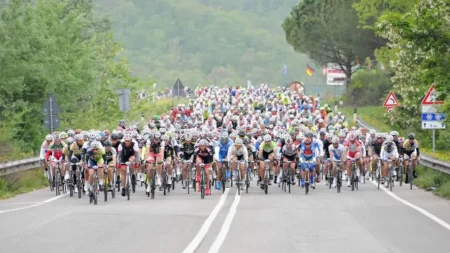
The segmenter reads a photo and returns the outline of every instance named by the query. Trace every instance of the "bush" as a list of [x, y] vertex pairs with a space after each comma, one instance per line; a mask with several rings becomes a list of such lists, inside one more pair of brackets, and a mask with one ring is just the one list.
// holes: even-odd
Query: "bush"
[[385, 75], [382, 71], [378, 70], [359, 70], [353, 75], [351, 83], [346, 92], [345, 99], [348, 105], [357, 106], [380, 105], [380, 101], [384, 98], [387, 90], [393, 86], [388, 76]]

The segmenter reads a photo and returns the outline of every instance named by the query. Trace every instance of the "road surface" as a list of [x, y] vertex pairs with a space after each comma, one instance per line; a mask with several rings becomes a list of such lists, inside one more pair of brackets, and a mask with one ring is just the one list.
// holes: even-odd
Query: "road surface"
[[267, 196], [253, 183], [249, 193], [237, 196], [235, 187], [224, 194], [214, 189], [213, 194], [201, 200], [199, 192], [188, 194], [177, 184], [175, 190], [164, 197], [159, 191], [153, 201], [144, 195], [144, 189], [139, 187], [129, 202], [119, 195], [105, 203], [102, 198], [97, 206], [90, 205], [86, 195], [80, 199], [67, 196], [56, 197], [47, 188], [0, 202], [0, 252], [9, 253], [43, 252], [47, 253], [114, 252], [248, 252], [270, 253], [275, 252], [339, 252], [352, 253], [416, 252], [449, 253], [450, 246], [450, 202], [416, 188], [411, 191], [408, 187], [394, 187], [393, 194], [378, 189], [368, 180], [358, 191], [352, 192], [346, 186], [340, 194], [321, 183], [307, 196], [302, 188], [294, 187], [291, 194], [283, 192], [276, 186], [271, 186]]

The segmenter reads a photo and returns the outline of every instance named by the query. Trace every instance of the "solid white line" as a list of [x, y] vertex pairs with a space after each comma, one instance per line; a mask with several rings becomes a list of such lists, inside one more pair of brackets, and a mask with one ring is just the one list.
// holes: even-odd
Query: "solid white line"
[[190, 243], [183, 251], [183, 253], [193, 253], [197, 248], [198, 247], [208, 231], [214, 220], [217, 216], [220, 210], [223, 206], [225, 202], [227, 196], [229, 192], [230, 188], [227, 188], [223, 194], [222, 195], [218, 203], [203, 224], [199, 231]]
[[11, 212], [28, 209], [31, 208], [46, 204], [63, 197], [67, 195], [68, 194], [61, 194], [63, 195], [56, 196], [52, 198], [45, 200], [41, 202], [37, 202], [36, 204], [31, 205], [18, 208], [5, 210], [0, 211], [0, 214]]
[[[380, 189], [396, 200], [412, 208], [421, 213], [425, 216], [429, 218], [448, 230], [450, 230], [450, 224], [449, 224], [444, 221], [440, 219], [434, 215], [423, 209], [399, 197], [387, 189], [382, 185], [380, 185]], [[369, 180], [371, 182], [375, 185], [377, 185], [377, 183], [375, 181]]]
[[241, 196], [236, 193], [236, 195], [232, 205], [228, 214], [216, 239], [209, 250], [208, 253], [215, 253], [219, 252], [219, 250], [224, 241], [232, 223], [232, 222], [237, 210], [237, 207], [240, 201], [240, 197]]
[[40, 202], [17, 202], [5, 203], [1, 203], [0, 201], [0, 206], [16, 205], [23, 205], [32, 204], [36, 204]]

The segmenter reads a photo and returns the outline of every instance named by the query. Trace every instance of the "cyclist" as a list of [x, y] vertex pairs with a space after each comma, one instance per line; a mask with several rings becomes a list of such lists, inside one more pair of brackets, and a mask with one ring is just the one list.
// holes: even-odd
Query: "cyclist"
[[198, 147], [195, 149], [194, 158], [195, 162], [196, 160], [196, 170], [197, 174], [196, 175], [197, 189], [200, 193], [200, 186], [199, 188], [201, 168], [200, 164], [204, 163], [205, 167], [206, 186], [205, 193], [206, 195], [210, 195], [210, 189], [209, 185], [210, 181], [209, 176], [210, 173], [209, 166], [212, 161], [213, 152], [212, 151], [209, 146], [209, 142], [205, 139], [201, 139], [198, 143]]
[[[284, 173], [289, 173], [288, 171], [288, 166], [290, 171], [291, 169], [291, 175], [295, 175], [295, 171], [296, 165], [298, 161], [298, 155], [299, 153], [298, 146], [293, 145], [293, 141], [289, 135], [285, 137], [285, 144], [281, 151], [282, 159], [282, 164]], [[290, 180], [290, 184], [294, 184], [294, 178], [296, 177], [292, 177], [287, 179]]]
[[[362, 145], [360, 141], [356, 140], [356, 136], [354, 132], [350, 132], [348, 135], [348, 140], [343, 144], [346, 148], [347, 153], [346, 157], [348, 161], [347, 162], [346, 167], [347, 171], [347, 175], [350, 176], [352, 172], [352, 166], [351, 168], [352, 163], [351, 159], [355, 159], [356, 166], [357, 166], [356, 172], [357, 176], [357, 180], [359, 180], [360, 175], [361, 161], [360, 162], [362, 151]], [[351, 187], [351, 180], [348, 180], [348, 187]]]
[[104, 148], [99, 141], [92, 141], [89, 148], [87, 149], [85, 158], [88, 170], [88, 179], [85, 185], [85, 191], [89, 193], [89, 197], [93, 197], [92, 186], [94, 178], [94, 168], [97, 167], [98, 171], [99, 185], [101, 189], [104, 183], [103, 174], [103, 168], [104, 162], [106, 157]]
[[114, 167], [116, 167], [117, 152], [116, 151], [112, 146], [112, 145], [111, 141], [107, 140], [104, 142], [105, 152], [105, 162], [108, 166], [108, 177], [110, 181], [108, 187], [110, 189], [112, 188], [111, 181], [112, 183]]
[[[258, 181], [259, 184], [262, 189], [264, 188], [264, 180], [263, 182], [265, 171], [265, 160], [270, 160], [269, 167], [272, 172], [273, 170], [273, 166], [274, 166], [273, 162], [276, 157], [278, 157], [277, 150], [278, 148], [275, 142], [274, 142], [269, 134], [267, 134], [263, 136], [263, 141], [260, 145], [259, 148], [258, 157], [261, 161], [260, 160], [260, 165], [258, 171], [259, 180]], [[269, 184], [271, 184], [270, 181]]]
[[[398, 159], [399, 155], [397, 151], [397, 147], [394, 141], [392, 136], [387, 136], [386, 141], [383, 143], [380, 155], [380, 157], [383, 161], [382, 176], [383, 177], [382, 182], [383, 183], [389, 179], [388, 176], [388, 161], [390, 160], [395, 163], [396, 160]], [[387, 187], [390, 185], [386, 182], [385, 186]]]
[[[125, 187], [126, 185], [126, 167], [124, 164], [127, 162], [131, 162], [130, 169], [134, 166], [139, 164], [139, 154], [138, 143], [134, 142], [131, 134], [127, 133], [124, 137], [124, 141], [119, 145], [117, 155], [117, 163], [119, 167], [120, 178], [122, 187], [121, 191], [121, 195], [124, 196], [126, 195]], [[131, 173], [131, 178], [132, 184], [136, 182], [136, 178], [134, 173]]]
[[[411, 158], [412, 162], [413, 176], [415, 178], [417, 178], [416, 171], [415, 171], [417, 164], [417, 160], [420, 156], [419, 145], [418, 141], [415, 138], [415, 134], [413, 133], [409, 133], [408, 136], [408, 140], [406, 140], [403, 144], [404, 164], [404, 168], [406, 168], [405, 172], [407, 172], [409, 161], [406, 160], [410, 158]], [[406, 173], [406, 176], [405, 183], [409, 183], [409, 173]]]
[[183, 162], [182, 171], [182, 178], [184, 183], [185, 181], [185, 184], [183, 184], [183, 189], [186, 189], [186, 187], [189, 187], [187, 179], [187, 169], [191, 169], [192, 168], [187, 168], [187, 161], [191, 161], [192, 163], [192, 157], [195, 151], [195, 145], [192, 141], [192, 136], [190, 133], [186, 133], [184, 137], [184, 141], [181, 142], [180, 149], [180, 153], [178, 154], [180, 158]]
[[[165, 144], [161, 139], [161, 133], [157, 131], [157, 133], [156, 131], [152, 137], [151, 135], [149, 139], [147, 142], [147, 147], [148, 153], [147, 158], [148, 168], [147, 166], [148, 172], [148, 180], [149, 180], [153, 179], [151, 177], [154, 164], [156, 164], [156, 170], [157, 176], [156, 185], [160, 187], [161, 187], [161, 182], [162, 164], [164, 157]], [[150, 184], [148, 184], [147, 191], [148, 192], [150, 192]], [[157, 118], [159, 119], [159, 115]]]
[[383, 142], [384, 142], [383, 137], [380, 132], [375, 135], [375, 139], [369, 144], [370, 146], [370, 152], [372, 160], [372, 173], [374, 173], [374, 168], [376, 171], [378, 160], [376, 159], [380, 158], [381, 151]]
[[336, 176], [337, 168], [337, 161], [343, 160], [342, 159], [343, 155], [345, 152], [345, 148], [343, 144], [341, 144], [338, 137], [333, 137], [332, 140], [332, 144], [328, 148], [332, 164], [333, 182], [332, 187], [336, 187], [337, 180]]
[[[55, 177], [56, 161], [61, 162], [62, 162], [63, 158], [63, 151], [65, 147], [65, 145], [62, 141], [59, 134], [55, 134], [52, 138], [53, 138], [53, 142], [48, 146], [48, 148], [46, 152], [45, 160], [47, 160], [48, 161], [51, 157], [52, 159], [51, 164], [53, 179], [53, 183], [55, 179]], [[64, 166], [60, 165], [60, 170], [61, 180], [64, 180]]]
[[243, 145], [243, 141], [241, 138], [237, 138], [234, 144], [232, 144], [229, 148], [227, 158], [228, 161], [232, 161], [232, 165], [231, 167], [234, 172], [237, 168], [237, 163], [238, 161], [242, 161], [245, 163], [241, 163], [239, 167], [241, 175], [241, 185], [240, 186], [242, 190], [243, 188], [243, 184], [242, 184], [245, 180], [246, 171], [246, 167], [248, 164], [249, 157], [247, 148]]
[[219, 183], [218, 189], [222, 189], [219, 186], [220, 186], [222, 178], [222, 169], [224, 162], [227, 162], [226, 157], [227, 159], [229, 150], [233, 143], [229, 138], [228, 133], [224, 131], [220, 134], [220, 139], [215, 146], [216, 151], [215, 154], [215, 159], [217, 162], [217, 182]]
[[[304, 187], [306, 174], [305, 172], [307, 168], [307, 166], [310, 172], [310, 180], [311, 186], [314, 190], [315, 186], [315, 179], [314, 181], [315, 175], [315, 158], [317, 157], [317, 153], [313, 145], [311, 138], [307, 137], [309, 138], [305, 138], [300, 147], [300, 159], [302, 171], [301, 174], [302, 177], [301, 182], [301, 187]], [[308, 164], [304, 161], [309, 161], [311, 162], [308, 167]]]

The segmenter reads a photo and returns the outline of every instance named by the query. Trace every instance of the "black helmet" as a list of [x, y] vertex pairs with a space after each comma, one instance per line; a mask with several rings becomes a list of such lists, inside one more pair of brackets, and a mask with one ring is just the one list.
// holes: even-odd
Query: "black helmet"
[[111, 133], [111, 140], [118, 140], [119, 139], [119, 135], [117, 133], [113, 133], [112, 135]]
[[408, 135], [408, 139], [413, 139], [411, 140], [415, 139], [415, 134], [413, 133], [409, 133]]
[[245, 134], [244, 130], [241, 129], [240, 131], [239, 129], [238, 136], [242, 138], [246, 135]]

